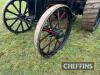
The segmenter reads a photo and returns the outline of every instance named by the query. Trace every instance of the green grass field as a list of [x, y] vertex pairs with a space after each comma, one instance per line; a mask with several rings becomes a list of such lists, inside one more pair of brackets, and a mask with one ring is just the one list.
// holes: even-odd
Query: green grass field
[[[100, 25], [99, 27], [96, 31], [92, 33], [81, 30], [81, 17], [79, 17], [75, 23], [74, 23], [72, 31], [68, 41], [67, 41], [65, 45], [56, 55], [49, 59], [45, 59], [41, 57], [36, 49], [35, 49], [33, 41], [34, 35], [34, 30], [21, 34], [16, 35], [8, 31], [4, 25], [2, 21], [2, 15], [1, 17], [2, 11], [2, 9], [6, 1], [7, 0], [0, 0], [0, 75], [100, 75]], [[75, 71], [64, 71], [61, 66], [62, 62], [93, 62], [95, 63], [95, 67], [94, 70], [82, 71], [81, 70]]]

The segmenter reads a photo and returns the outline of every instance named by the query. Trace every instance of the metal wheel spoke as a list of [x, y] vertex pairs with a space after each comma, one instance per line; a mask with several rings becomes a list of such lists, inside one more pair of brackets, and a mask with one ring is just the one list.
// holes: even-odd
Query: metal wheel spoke
[[27, 9], [27, 5], [26, 3], [25, 11], [24, 12], [24, 16], [27, 12], [28, 14]]
[[47, 37], [50, 35], [48, 33], [47, 35], [43, 37], [43, 38], [39, 40], [41, 42]]
[[52, 41], [50, 42], [45, 46], [41, 49], [44, 50], [47, 46], [48, 48], [49, 44], [50, 44], [56, 39], [52, 39], [54, 40], [50, 40]]
[[13, 12], [7, 9], [7, 13], [8, 12], [14, 15], [18, 16], [18, 14], [16, 14]]
[[59, 20], [60, 20], [64, 17], [66, 13], [64, 11], [63, 13], [60, 17]]
[[50, 26], [51, 30], [53, 26], [52, 25], [53, 19], [52, 14], [49, 19]]
[[10, 26], [11, 27], [18, 21], [18, 17]]
[[18, 9], [15, 5], [14, 3], [12, 4], [15, 9], [16, 9], [18, 13], [20, 13]]
[[21, 22], [22, 31], [24, 31], [23, 22], [21, 20], [22, 24]]
[[60, 12], [58, 10], [57, 17], [58, 21], [57, 22], [58, 29], [60, 29]]
[[54, 48], [58, 47], [57, 46], [58, 43], [60, 45], [61, 42], [58, 40], [60, 39], [56, 39], [55, 47]]
[[58, 38], [57, 40], [57, 41], [60, 46], [61, 42]]
[[48, 46], [48, 52], [47, 53], [51, 52], [50, 51], [50, 49], [51, 43], [50, 43], [52, 39], [52, 37], [49, 37], [48, 41], [50, 44]]
[[29, 24], [26, 22], [25, 22], [28, 28], [30, 28]]
[[50, 29], [47, 27], [43, 27], [43, 31], [48, 30]]
[[22, 7], [21, 9], [22, 0], [19, 0], [19, 11], [21, 15], [21, 11]]
[[24, 15], [26, 15], [28, 12], [28, 10], [27, 10]]
[[14, 18], [4, 18], [7, 20], [14, 20], [18, 18], [16, 17]]
[[20, 22], [16, 30], [17, 32], [20, 26], [21, 26], [22, 22]]
[[58, 44], [57, 40], [54, 47], [55, 49], [57, 46], [57, 42]]

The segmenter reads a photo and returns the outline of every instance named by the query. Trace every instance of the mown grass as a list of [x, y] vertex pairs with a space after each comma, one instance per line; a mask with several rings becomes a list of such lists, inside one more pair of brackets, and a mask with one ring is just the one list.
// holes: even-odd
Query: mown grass
[[[81, 17], [79, 17], [75, 23], [74, 23], [72, 31], [68, 41], [66, 43], [62, 50], [59, 51], [56, 55], [49, 59], [43, 59], [39, 54], [37, 50], [35, 49], [33, 41], [34, 35], [34, 30], [27, 32], [22, 34], [16, 35], [8, 31], [5, 27], [2, 21], [2, 17], [0, 15], [0, 75], [100, 75], [100, 27], [94, 32], [93, 33], [87, 32], [81, 29]], [[91, 71], [64, 71], [61, 66], [62, 62], [85, 62], [83, 61], [88, 62], [95, 62], [95, 69]], [[2, 14], [1, 11], [3, 6], [6, 1], [7, 0], [1, 0], [0, 3], [0, 14]]]

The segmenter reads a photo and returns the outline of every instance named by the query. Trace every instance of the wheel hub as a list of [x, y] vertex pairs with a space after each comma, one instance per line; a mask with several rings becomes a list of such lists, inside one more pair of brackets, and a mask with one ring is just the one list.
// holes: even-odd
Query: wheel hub
[[50, 36], [53, 36], [57, 38], [58, 39], [62, 38], [64, 35], [64, 34], [63, 30], [62, 30], [55, 28], [51, 29], [47, 28], [44, 28], [44, 30], [42, 30], [48, 32]]
[[63, 31], [61, 30], [57, 30], [56, 33], [56, 38], [59, 39], [63, 37], [64, 35]]
[[24, 15], [19, 15], [19, 19], [24, 20], [26, 16]]

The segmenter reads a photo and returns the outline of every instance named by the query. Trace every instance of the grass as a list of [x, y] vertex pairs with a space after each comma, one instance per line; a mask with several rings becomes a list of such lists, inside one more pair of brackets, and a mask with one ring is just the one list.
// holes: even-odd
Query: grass
[[[0, 17], [0, 75], [100, 75], [100, 27], [94, 32], [93, 33], [87, 32], [83, 30], [81, 30], [81, 17], [79, 17], [75, 23], [74, 23], [72, 31], [68, 41], [66, 43], [62, 50], [59, 51], [56, 55], [49, 59], [43, 59], [39, 54], [37, 50], [35, 49], [33, 41], [34, 34], [34, 30], [27, 32], [22, 34], [16, 35], [8, 31], [5, 27], [2, 21], [2, 17]], [[61, 66], [62, 62], [85, 62], [83, 61], [88, 62], [95, 62], [95, 69], [91, 71], [64, 71]], [[6, 1], [7, 0], [1, 0], [0, 3], [0, 14], [2, 14], [1, 11], [3, 6]]]

